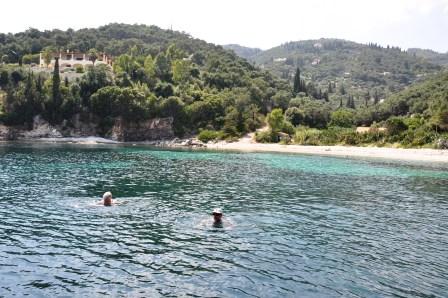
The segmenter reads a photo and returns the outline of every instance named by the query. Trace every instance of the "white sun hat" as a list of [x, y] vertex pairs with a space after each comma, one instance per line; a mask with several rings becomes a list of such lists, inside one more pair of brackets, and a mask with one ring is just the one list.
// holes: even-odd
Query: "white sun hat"
[[222, 209], [220, 208], [215, 208], [214, 210], [213, 208], [212, 215], [217, 214], [223, 214], [222, 211]]

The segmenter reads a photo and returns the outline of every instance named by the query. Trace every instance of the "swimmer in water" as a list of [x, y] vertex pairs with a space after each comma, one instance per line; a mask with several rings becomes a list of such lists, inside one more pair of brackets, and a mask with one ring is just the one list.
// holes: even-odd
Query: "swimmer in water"
[[213, 227], [223, 227], [223, 219], [222, 221], [223, 215], [222, 210], [220, 208], [216, 208], [212, 211], [213, 219]]
[[234, 226], [234, 225], [229, 219], [223, 218], [223, 213], [221, 208], [216, 208], [211, 212], [212, 218], [205, 219], [200, 222], [198, 226], [204, 227], [223, 228], [227, 229], [235, 227]]
[[112, 206], [114, 203], [114, 201], [112, 197], [112, 193], [110, 192], [106, 192], [103, 194], [103, 198], [102, 203], [104, 206]]

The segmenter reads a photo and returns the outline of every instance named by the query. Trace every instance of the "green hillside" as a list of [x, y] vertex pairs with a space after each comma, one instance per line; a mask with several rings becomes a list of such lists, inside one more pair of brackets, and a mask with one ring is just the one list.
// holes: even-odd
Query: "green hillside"
[[254, 48], [246, 47], [236, 44], [226, 44], [228, 45], [223, 45], [223, 48], [234, 51], [237, 55], [248, 60], [252, 60], [253, 57], [262, 52], [262, 50], [258, 48]]
[[[337, 108], [332, 108], [330, 103], [324, 101], [314, 100], [299, 94], [297, 98], [291, 99], [285, 112], [280, 109], [273, 110], [268, 116], [270, 130], [258, 133], [256, 137], [259, 142], [279, 142], [278, 136], [282, 133], [292, 136], [292, 140], [283, 139], [297, 144], [308, 145], [367, 145], [417, 147], [427, 147], [448, 149], [448, 72], [442, 72], [389, 97], [383, 102], [368, 106], [353, 108], [348, 105]], [[364, 128], [360, 134], [357, 130], [356, 126], [370, 126], [370, 128]]]
[[[384, 103], [384, 110], [395, 116], [411, 116], [420, 115], [426, 119], [430, 120], [434, 123], [441, 121], [443, 129], [448, 129], [448, 72], [446, 71], [423, 82], [413, 85], [406, 89], [389, 97]], [[442, 114], [446, 116], [441, 117]], [[385, 115], [386, 117], [390, 115]]]
[[[224, 131], [226, 136], [237, 136], [260, 126], [260, 117], [272, 108], [272, 98], [279, 92], [290, 92], [287, 82], [256, 68], [230, 51], [182, 33], [151, 26], [139, 25], [111, 24], [94, 29], [41, 31], [34, 29], [15, 34], [0, 34], [0, 55], [6, 64], [0, 67], [0, 87], [6, 94], [3, 106], [3, 121], [13, 124], [31, 123], [33, 116], [41, 114], [52, 123], [59, 123], [77, 114], [94, 115], [101, 119], [105, 133], [115, 118], [122, 117], [129, 121], [142, 120], [157, 117], [173, 117], [176, 133], [193, 132], [205, 128]], [[105, 52], [114, 56], [114, 69], [98, 65], [89, 69], [79, 80], [62, 82], [59, 75], [37, 72], [30, 72], [28, 67], [21, 67], [17, 63], [30, 63], [29, 56], [49, 49], [72, 50], [86, 52]]]
[[280, 46], [255, 54], [248, 58], [254, 61], [260, 67], [270, 71], [282, 78], [292, 81], [297, 67], [299, 67], [306, 83], [312, 82], [315, 88], [325, 91], [329, 89], [329, 83], [336, 87], [331, 88], [335, 95], [344, 95], [339, 92], [343, 85], [343, 93], [352, 94], [355, 98], [356, 103], [362, 103], [367, 91], [372, 99], [375, 95], [380, 99], [403, 89], [407, 86], [439, 71], [441, 66], [430, 62], [422, 57], [407, 53], [398, 48], [392, 47], [384, 48], [374, 44], [366, 45], [348, 41], [335, 39], [321, 39], [286, 43]]
[[410, 54], [414, 55], [417, 57], [421, 57], [434, 64], [438, 64], [443, 66], [447, 66], [448, 64], [448, 53], [439, 53], [432, 50], [426, 49], [411, 48], [406, 51]]

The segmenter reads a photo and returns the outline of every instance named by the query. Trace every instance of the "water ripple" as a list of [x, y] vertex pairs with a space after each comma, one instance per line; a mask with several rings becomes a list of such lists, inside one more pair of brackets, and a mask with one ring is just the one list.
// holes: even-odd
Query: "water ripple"
[[[330, 297], [338, 296], [359, 297], [444, 297], [448, 291], [448, 170], [435, 165], [429, 166], [305, 156], [272, 154], [250, 154], [153, 150], [137, 147], [104, 146], [32, 145], [2, 144], [0, 151], [0, 296], [70, 296], [83, 297], [98, 296], [155, 297], [159, 296], [228, 297], [288, 297], [307, 296]], [[226, 229], [217, 229], [203, 225], [209, 218], [208, 212], [216, 206], [223, 207], [234, 227]], [[125, 204], [108, 208], [94, 206], [105, 190], [110, 190]]]

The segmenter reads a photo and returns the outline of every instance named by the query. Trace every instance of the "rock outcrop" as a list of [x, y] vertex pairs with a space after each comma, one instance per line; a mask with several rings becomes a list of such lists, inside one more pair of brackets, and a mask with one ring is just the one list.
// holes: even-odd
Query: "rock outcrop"
[[118, 119], [112, 129], [111, 139], [113, 140], [126, 142], [139, 141], [149, 141], [158, 140], [169, 139], [174, 137], [174, 133], [172, 127], [173, 122], [173, 118], [169, 117], [170, 118], [161, 118], [151, 119], [146, 121], [136, 122], [128, 122]]
[[[68, 121], [65, 120], [62, 124], [54, 126], [50, 124], [40, 116], [36, 116], [33, 121], [33, 125], [31, 131], [21, 126], [7, 126], [0, 124], [0, 140], [25, 140], [47, 138], [55, 139], [62, 138], [74, 138], [103, 136], [97, 124], [97, 119], [81, 119], [79, 115], [76, 115]], [[175, 138], [172, 125], [173, 123], [173, 118], [157, 118], [139, 122], [126, 122], [121, 119], [117, 119], [111, 130], [106, 136], [115, 141], [126, 142], [134, 142], [155, 141]]]
[[0, 124], [0, 140], [15, 140], [17, 137], [13, 128], [5, 126], [5, 125]]

